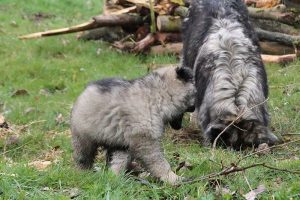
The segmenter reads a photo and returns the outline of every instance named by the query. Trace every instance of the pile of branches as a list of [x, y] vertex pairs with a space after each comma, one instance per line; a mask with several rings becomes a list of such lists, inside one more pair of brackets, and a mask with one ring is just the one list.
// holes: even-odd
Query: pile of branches
[[[28, 39], [77, 32], [81, 32], [78, 38], [83, 40], [100, 39], [111, 42], [112, 46], [120, 50], [135, 53], [168, 54], [179, 54], [182, 49], [182, 44], [181, 29], [182, 21], [188, 12], [189, 0], [106, 0], [103, 13], [102, 15], [96, 16], [87, 22], [71, 27], [30, 34], [18, 37], [21, 39]], [[244, 0], [247, 5], [251, 21], [254, 26], [259, 38], [263, 53], [262, 57], [265, 62], [269, 62], [284, 63], [295, 60], [299, 55], [300, 47], [300, 4], [299, 0], [285, 0], [282, 2], [279, 0]]]

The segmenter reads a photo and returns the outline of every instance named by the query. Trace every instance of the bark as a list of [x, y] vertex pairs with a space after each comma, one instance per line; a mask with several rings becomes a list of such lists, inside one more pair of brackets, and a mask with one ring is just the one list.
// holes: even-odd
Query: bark
[[260, 40], [266, 40], [270, 41], [279, 42], [279, 43], [291, 46], [300, 47], [300, 36], [294, 36], [277, 32], [272, 32], [260, 29], [261, 28], [256, 28], [255, 30]]
[[136, 53], [139, 53], [147, 51], [150, 47], [151, 46], [158, 43], [161, 44], [165, 45], [165, 43], [170, 42], [178, 42], [182, 40], [181, 35], [182, 34], [176, 33], [158, 33], [152, 34], [154, 33], [149, 33], [148, 35], [141, 40], [135, 43], [130, 41], [131, 42], [125, 41], [119, 41], [114, 43], [113, 46], [118, 49]]
[[256, 8], [248, 7], [249, 15], [252, 18], [264, 19], [271, 20], [279, 21], [279, 22], [291, 25], [294, 25], [299, 26], [300, 20], [299, 15], [296, 14], [292, 12], [287, 12], [275, 11], [268, 9], [260, 9]]
[[145, 38], [140, 41], [136, 43], [135, 47], [133, 48], [133, 52], [140, 53], [138, 52], [142, 52], [144, 51], [152, 45], [156, 41], [155, 36], [155, 34], [151, 33], [149, 34], [145, 37]]
[[82, 32], [77, 38], [81, 40], [101, 40], [109, 42], [119, 41], [120, 40], [126, 36], [126, 34], [123, 29], [119, 26], [115, 26], [117, 27], [104, 27], [98, 28], [91, 30]]
[[[248, 10], [250, 18], [256, 19], [260, 19], [273, 20], [286, 24], [299, 26], [300, 20], [300, 16], [292, 12], [285, 12], [285, 6], [280, 5], [276, 6], [277, 7], [266, 9], [262, 9], [250, 7], [248, 7]], [[179, 6], [174, 9], [173, 13], [177, 16], [186, 17], [186, 16], [188, 12], [188, 8], [183, 6]]]
[[175, 16], [179, 16], [183, 18], [184, 17], [186, 17], [188, 12], [188, 8], [183, 6], [179, 6], [175, 8], [173, 12]]
[[251, 21], [254, 26], [255, 27], [270, 31], [274, 32], [278, 32], [293, 35], [298, 35], [300, 34], [300, 30], [290, 25], [285, 24], [278, 21], [271, 20], [259, 19], [252, 19]]
[[[258, 28], [255, 29], [255, 30], [260, 40], [264, 40], [276, 42], [289, 46], [295, 46], [299, 47], [300, 45], [300, 36], [296, 35], [291, 35], [278, 32], [272, 32], [268, 31]], [[181, 31], [181, 19], [179, 18], [175, 18], [172, 16], [160, 16], [157, 18], [157, 22], [158, 30], [164, 32], [177, 32]], [[295, 31], [296, 32], [297, 30], [293, 28], [289, 29], [294, 32]], [[287, 25], [283, 25], [283, 27], [289, 26]]]
[[30, 39], [57, 35], [71, 33], [78, 32], [86, 30], [94, 29], [99, 27], [112, 26], [126, 26], [141, 25], [143, 21], [141, 16], [135, 15], [121, 14], [123, 15], [101, 15], [93, 17], [93, 19], [85, 23], [70, 27], [66, 28], [51, 30], [43, 32], [40, 32], [22, 36], [19, 37], [19, 39]]
[[296, 9], [294, 8], [299, 9], [300, 9], [300, 0], [284, 0], [284, 4], [289, 8], [291, 8]]
[[168, 16], [164, 15], [162, 16], [158, 16], [157, 19], [157, 27], [160, 32], [180, 32], [181, 30], [181, 21], [182, 21], [180, 17], [178, 16]]
[[267, 54], [278, 55], [291, 54], [295, 53], [295, 49], [293, 47], [280, 44], [276, 42], [261, 41], [260, 44], [262, 52], [262, 53]]
[[188, 12], [188, 8], [184, 6], [178, 6], [173, 8], [175, 9], [172, 11], [173, 15], [182, 17], [182, 18], [186, 17]]
[[150, 54], [157, 55], [174, 54], [178, 55], [179, 54], [181, 53], [183, 45], [181, 44], [183, 43], [172, 43], [164, 45], [160, 45], [152, 46], [150, 49]]

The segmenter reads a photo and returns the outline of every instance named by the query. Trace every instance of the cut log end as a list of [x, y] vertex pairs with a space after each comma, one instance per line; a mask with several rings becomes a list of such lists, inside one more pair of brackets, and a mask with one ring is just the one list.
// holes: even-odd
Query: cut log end
[[295, 54], [279, 55], [268, 55], [262, 54], [262, 59], [264, 63], [271, 63], [284, 64], [295, 61], [297, 57], [297, 55]]

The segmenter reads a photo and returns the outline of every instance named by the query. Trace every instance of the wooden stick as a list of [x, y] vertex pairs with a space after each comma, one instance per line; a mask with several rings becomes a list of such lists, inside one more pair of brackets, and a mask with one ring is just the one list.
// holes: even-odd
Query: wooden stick
[[51, 36], [56, 35], [70, 33], [82, 31], [91, 29], [96, 28], [95, 26], [95, 22], [94, 20], [90, 20], [90, 21], [74, 26], [66, 28], [57, 29], [41, 32], [34, 33], [26, 35], [20, 36], [17, 38], [22, 39], [31, 39], [43, 37], [47, 36]]
[[231, 166], [227, 167], [221, 171], [216, 173], [213, 173], [199, 177], [196, 178], [192, 180], [183, 182], [181, 185], [184, 184], [189, 184], [205, 180], [221, 176], [225, 176], [233, 173], [246, 171], [248, 169], [261, 166], [262, 167], [263, 167], [277, 171], [280, 171], [295, 174], [300, 174], [300, 171], [294, 171], [286, 169], [277, 168], [266, 164], [264, 163], [257, 163], [244, 167], [240, 167], [233, 163], [232, 162]]
[[262, 54], [262, 59], [264, 63], [273, 63], [286, 64], [284, 63], [292, 62], [296, 60], [297, 56], [296, 54], [279, 55], [268, 55]]
[[51, 36], [70, 33], [78, 32], [106, 26], [120, 26], [137, 25], [142, 23], [143, 21], [141, 17], [137, 15], [133, 15], [124, 14], [120, 15], [101, 15], [93, 17], [93, 19], [81, 24], [74, 26], [66, 28], [57, 29], [41, 32], [31, 34], [18, 37], [20, 38], [18, 39], [31, 39], [49, 36]]
[[162, 33], [158, 32], [156, 33], [152, 33], [148, 34], [145, 38], [136, 43], [136, 44], [132, 51], [137, 53], [142, 52], [148, 49], [149, 49], [150, 46], [157, 42], [161, 43], [161, 44], [165, 45], [166, 42], [177, 42], [180, 40], [181, 42], [181, 35], [177, 33]]

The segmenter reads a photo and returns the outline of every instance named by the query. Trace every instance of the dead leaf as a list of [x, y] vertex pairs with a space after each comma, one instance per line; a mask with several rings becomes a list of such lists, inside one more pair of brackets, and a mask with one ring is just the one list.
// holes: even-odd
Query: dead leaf
[[271, 153], [271, 150], [268, 144], [266, 143], [262, 143], [262, 145], [261, 143], [255, 151], [257, 152], [257, 155], [266, 155]]
[[258, 195], [264, 192], [266, 189], [264, 185], [259, 185], [257, 188], [251, 191], [245, 195], [242, 196], [244, 196], [246, 200], [255, 200], [255, 199], [257, 196]]
[[14, 97], [18, 96], [22, 96], [29, 95], [28, 91], [24, 89], [19, 89], [15, 91], [14, 91], [11, 96]]
[[79, 196], [81, 192], [80, 189], [76, 188], [71, 188], [63, 190], [64, 193], [68, 193], [67, 194], [71, 199], [73, 199]]
[[101, 48], [97, 48], [96, 52], [97, 56], [98, 54], [99, 56], [102, 51], [102, 49]]
[[49, 90], [47, 89], [41, 89], [39, 92], [39, 94], [45, 96], [49, 96], [51, 94]]
[[48, 187], [45, 187], [40, 190], [42, 191], [50, 191], [52, 189]]
[[51, 161], [39, 160], [37, 161], [35, 161], [28, 163], [28, 166], [33, 167], [38, 170], [41, 171], [45, 170], [46, 168], [52, 164], [52, 163]]
[[60, 150], [60, 146], [56, 146], [53, 148], [48, 152], [47, 152], [43, 155], [43, 159], [47, 161], [50, 161], [54, 163], [57, 163], [60, 158], [61, 158], [61, 154], [63, 153], [63, 150]]
[[65, 121], [63, 116], [60, 112], [56, 117], [55, 120], [57, 124], [61, 124], [65, 122], [63, 121]]
[[14, 27], [18, 27], [18, 23], [17, 25], [16, 20], [15, 22], [14, 20], [10, 22], [10, 25]]

